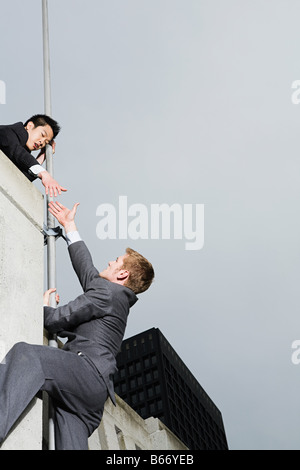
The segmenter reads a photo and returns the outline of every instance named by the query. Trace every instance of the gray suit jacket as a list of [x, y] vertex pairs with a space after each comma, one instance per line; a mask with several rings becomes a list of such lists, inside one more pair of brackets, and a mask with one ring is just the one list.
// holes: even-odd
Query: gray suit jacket
[[120, 349], [125, 330], [130, 307], [134, 305], [138, 299], [133, 291], [128, 288], [101, 278], [98, 270], [94, 267], [90, 253], [83, 241], [77, 241], [68, 247], [72, 264], [82, 286], [84, 293], [66, 305], [56, 308], [44, 307], [44, 316], [45, 328], [51, 333], [55, 333], [62, 337], [69, 338], [63, 349], [77, 353], [82, 352], [92, 361], [105, 381], [110, 397], [115, 405], [115, 399], [113, 381], [113, 376], [117, 369], [116, 364], [116, 356]]

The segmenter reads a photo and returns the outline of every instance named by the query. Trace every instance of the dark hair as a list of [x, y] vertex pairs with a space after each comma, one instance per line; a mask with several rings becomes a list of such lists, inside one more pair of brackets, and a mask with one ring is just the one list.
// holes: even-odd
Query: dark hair
[[33, 123], [35, 127], [49, 125], [52, 129], [54, 135], [53, 139], [57, 136], [61, 129], [57, 121], [46, 115], [40, 114], [38, 114], [33, 116], [25, 122], [24, 127], [30, 122], [34, 122]]

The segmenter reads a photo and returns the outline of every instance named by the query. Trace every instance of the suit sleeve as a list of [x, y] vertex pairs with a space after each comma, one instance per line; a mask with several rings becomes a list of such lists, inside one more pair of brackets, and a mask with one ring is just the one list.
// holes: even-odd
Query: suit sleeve
[[98, 299], [97, 305], [93, 302], [89, 300], [85, 294], [83, 294], [64, 306], [55, 308], [46, 306], [44, 308], [44, 327], [51, 333], [58, 333], [62, 331], [70, 331], [81, 324], [104, 316], [110, 313], [111, 308], [110, 295], [107, 289], [103, 288], [102, 290], [98, 289], [97, 295]]
[[24, 170], [29, 170], [29, 168], [37, 164], [37, 160], [31, 154], [31, 153], [22, 147], [13, 131], [9, 129], [0, 131], [0, 140], [1, 148], [5, 155], [16, 164], [19, 169]]
[[85, 293], [88, 290], [89, 284], [93, 278], [99, 276], [99, 272], [97, 270], [94, 266], [91, 255], [85, 243], [81, 240], [71, 244], [68, 248], [72, 265], [82, 287]]

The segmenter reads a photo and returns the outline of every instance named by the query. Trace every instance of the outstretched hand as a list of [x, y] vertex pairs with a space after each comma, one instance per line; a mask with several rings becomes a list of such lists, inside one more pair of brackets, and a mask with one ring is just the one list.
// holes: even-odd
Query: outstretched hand
[[48, 208], [49, 206], [49, 211], [65, 229], [67, 231], [65, 232], [72, 231], [76, 231], [77, 229], [75, 223], [75, 217], [77, 209], [79, 205], [79, 203], [74, 204], [73, 208], [71, 210], [61, 204], [62, 203], [56, 202], [50, 202]]
[[53, 196], [57, 197], [58, 193], [60, 196], [62, 191], [63, 192], [67, 191], [67, 189], [61, 186], [47, 171], [42, 171], [44, 172], [39, 173], [38, 177], [39, 176], [45, 188], [45, 191], [46, 195], [50, 194], [50, 197], [54, 197]]

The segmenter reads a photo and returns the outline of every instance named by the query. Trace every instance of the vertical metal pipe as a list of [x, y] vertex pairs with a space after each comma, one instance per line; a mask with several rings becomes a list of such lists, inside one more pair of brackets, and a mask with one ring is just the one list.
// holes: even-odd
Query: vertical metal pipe
[[[42, 0], [43, 35], [43, 51], [44, 73], [44, 104], [45, 114], [52, 116], [51, 101], [50, 63], [49, 35], [48, 18], [48, 4], [47, 0]], [[56, 253], [55, 236], [47, 236], [47, 277], [48, 289], [56, 287]], [[55, 450], [54, 413], [50, 398], [49, 401], [49, 450]], [[46, 152], [46, 169], [53, 177], [53, 155], [51, 146], [47, 145]], [[48, 210], [48, 203], [54, 199], [47, 195], [47, 224], [48, 228], [55, 228], [55, 220]], [[56, 334], [49, 339], [49, 346], [58, 347], [56, 338]], [[55, 294], [52, 294], [50, 298], [50, 306], [56, 307]]]

